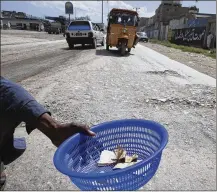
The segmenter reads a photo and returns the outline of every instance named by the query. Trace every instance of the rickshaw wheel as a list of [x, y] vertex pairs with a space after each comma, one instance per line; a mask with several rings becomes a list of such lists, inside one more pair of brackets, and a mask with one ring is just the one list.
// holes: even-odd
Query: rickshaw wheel
[[73, 49], [74, 48], [74, 44], [69, 43], [68, 46], [69, 44], [69, 49]]
[[106, 44], [106, 50], [109, 51], [109, 46], [110, 45]]
[[122, 44], [121, 48], [120, 49], [121, 56], [124, 56], [126, 51], [126, 46]]
[[97, 48], [97, 44], [96, 39], [94, 39], [92, 44], [92, 48], [95, 49]]

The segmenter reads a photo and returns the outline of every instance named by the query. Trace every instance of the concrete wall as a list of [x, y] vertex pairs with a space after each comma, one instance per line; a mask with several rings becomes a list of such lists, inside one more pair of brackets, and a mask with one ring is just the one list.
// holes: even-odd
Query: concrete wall
[[206, 26], [208, 22], [208, 18], [199, 18], [195, 19], [192, 19], [188, 20], [187, 24], [189, 28], [190, 27], [202, 27]]
[[152, 17], [148, 19], [148, 26], [155, 24], [154, 23], [154, 17]]
[[168, 35], [169, 29], [169, 25], [166, 25], [165, 28], [164, 36], [164, 40], [168, 40]]
[[146, 32], [146, 26], [142, 26], [144, 27], [140, 27], [139, 30], [141, 32]]
[[212, 47], [216, 48], [216, 22], [212, 22], [214, 23], [210, 23], [210, 30], [213, 35], [214, 35], [214, 40], [213, 38], [212, 45], [213, 43]]
[[167, 40], [168, 38], [169, 25], [163, 25], [163, 23], [161, 23], [159, 34], [158, 39], [161, 40]]
[[146, 32], [148, 37], [152, 39], [158, 39], [159, 34], [159, 30], [157, 29], [153, 29], [149, 30], [145, 30], [145, 32]]
[[164, 27], [162, 22], [160, 25], [160, 29], [159, 40], [163, 40], [164, 32]]
[[139, 27], [146, 26], [147, 26], [149, 18], [145, 17], [140, 17], [140, 20], [138, 25]]
[[159, 30], [155, 29], [157, 30], [154, 30], [154, 34], [153, 38], [158, 39], [159, 34]]
[[146, 26], [142, 27], [141, 26], [141, 30], [146, 32], [148, 37], [151, 38], [158, 38], [158, 33], [159, 29], [158, 28], [159, 24], [160, 23], [156, 22], [156, 18], [157, 17], [153, 16], [149, 18], [147, 18], [146, 22]]
[[179, 4], [180, 5], [181, 4], [181, 0], [172, 0], [166, 1], [168, 0], [162, 0], [161, 3], [166, 4]]
[[[166, 4], [162, 4], [156, 9], [155, 14], [153, 17], [149, 18], [147, 28], [146, 26], [146, 31], [149, 31], [150, 37], [151, 38], [156, 38], [160, 40], [167, 40], [168, 38], [168, 34], [170, 29], [180, 25], [181, 23], [185, 23], [186, 21], [184, 15], [189, 13], [189, 8], [187, 7], [181, 7], [180, 5]], [[179, 17], [183, 15], [183, 17], [181, 18]], [[173, 21], [169, 21], [173, 19]], [[154, 27], [151, 26], [154, 25]]]
[[[204, 31], [201, 31], [206, 25], [208, 18], [204, 18], [209, 14], [202, 14], [198, 13], [200, 9], [185, 7], [183, 7], [170, 4], [162, 4], [155, 10], [155, 15], [148, 19], [144, 27], [141, 26], [140, 31], [145, 31], [149, 37], [150, 38], [155, 38], [161, 40], [171, 40], [175, 34], [178, 36], [175, 29], [182, 29], [185, 31], [184, 32], [189, 30], [186, 29], [193, 30], [194, 27], [199, 34], [195, 34], [196, 36], [198, 35], [203, 36], [203, 40], [205, 38], [203, 32]], [[193, 38], [186, 36], [188, 37], [184, 37], [183, 41], [184, 43], [186, 38], [187, 39], [192, 43], [196, 45], [198, 45], [202, 43], [197, 41], [202, 41], [200, 37], [191, 37]], [[213, 32], [215, 27], [213, 23], [212, 26], [210, 24], [210, 29], [211, 27]], [[191, 34], [194, 34], [194, 31], [191, 31]], [[182, 41], [181, 38], [180, 36], [179, 41]], [[193, 12], [191, 14], [191, 8]], [[191, 39], [195, 39], [196, 40], [191, 40]], [[197, 30], [200, 28], [201, 30]]]
[[216, 22], [212, 22], [214, 23], [210, 23], [210, 27], [209, 31], [211, 31], [211, 33], [216, 35]]
[[[174, 43], [181, 44], [185, 44], [198, 47], [202, 47], [206, 48], [206, 43], [208, 32], [211, 31], [211, 32], [214, 36], [212, 43], [214, 47], [215, 42], [216, 30], [216, 17], [212, 17], [208, 18], [205, 18], [189, 19], [186, 24], [182, 24], [181, 20], [171, 20], [170, 23], [169, 30], [172, 30], [173, 32], [171, 39]], [[169, 31], [169, 36], [171, 33], [171, 31]]]
[[169, 28], [172, 29], [178, 29], [180, 25], [184, 25], [187, 21], [187, 18], [183, 17], [179, 18], [181, 19], [173, 19], [169, 21]]
[[206, 27], [196, 27], [194, 28], [177, 29], [173, 30], [174, 34], [172, 38], [172, 42], [176, 43], [177, 44], [189, 45], [197, 47], [203, 47], [203, 44], [205, 36], [206, 31]]
[[214, 38], [212, 42], [214, 48], [215, 47], [216, 49], [216, 44], [215, 46], [216, 42], [216, 19], [217, 18], [213, 17], [209, 19], [208, 22], [207, 26], [206, 27], [206, 32], [203, 44], [204, 49], [205, 48], [207, 47], [206, 40], [207, 42], [207, 38], [209, 31], [214, 35]]
[[157, 20], [158, 18], [160, 22], [169, 23], [169, 21], [175, 18], [180, 17], [180, 16], [188, 13], [189, 12], [189, 8], [187, 7], [179, 7], [171, 5], [161, 5], [156, 12]]
[[171, 40], [173, 36], [173, 32], [172, 29], [168, 28], [170, 27], [168, 26], [167, 39], [168, 41], [172, 41]]

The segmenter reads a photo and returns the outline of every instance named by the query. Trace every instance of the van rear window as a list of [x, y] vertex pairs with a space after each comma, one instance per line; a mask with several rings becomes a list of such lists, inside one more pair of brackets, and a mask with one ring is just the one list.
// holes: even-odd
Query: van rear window
[[83, 21], [77, 21], [75, 22], [71, 22], [68, 28], [68, 30], [90, 30], [91, 29], [90, 26], [89, 22]]

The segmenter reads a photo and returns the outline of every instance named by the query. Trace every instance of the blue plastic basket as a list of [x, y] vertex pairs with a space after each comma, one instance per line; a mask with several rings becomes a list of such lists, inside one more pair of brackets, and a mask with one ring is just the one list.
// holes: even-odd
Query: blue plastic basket
[[[120, 120], [104, 123], [91, 128], [98, 135], [95, 137], [89, 137], [82, 134], [77, 134], [71, 137], [62, 144], [57, 150], [54, 156], [54, 165], [60, 172], [70, 177], [71, 180], [79, 189], [84, 190], [99, 191], [97, 190], [118, 191], [123, 190], [127, 191], [132, 190], [137, 190], [146, 184], [154, 175], [158, 168], [161, 159], [162, 151], [166, 146], [168, 139], [168, 134], [165, 128], [161, 125], [155, 122], [146, 120], [135, 120], [130, 119], [126, 120]], [[101, 152], [106, 149], [109, 150], [114, 150], [119, 145], [125, 149], [129, 155], [137, 154], [142, 161], [134, 165], [124, 169], [116, 170], [112, 170], [113, 166], [99, 167], [97, 165]]]

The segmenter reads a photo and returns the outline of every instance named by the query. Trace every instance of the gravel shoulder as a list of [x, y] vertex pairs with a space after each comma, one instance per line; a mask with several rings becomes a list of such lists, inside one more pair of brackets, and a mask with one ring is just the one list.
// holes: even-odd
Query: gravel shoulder
[[167, 47], [162, 45], [150, 43], [141, 43], [141, 45], [143, 45], [160, 53], [174, 60], [184, 64], [199, 71], [200, 72], [208, 75], [212, 77], [216, 78], [216, 59], [211, 58], [200, 54], [185, 52], [182, 51], [174, 48]]

